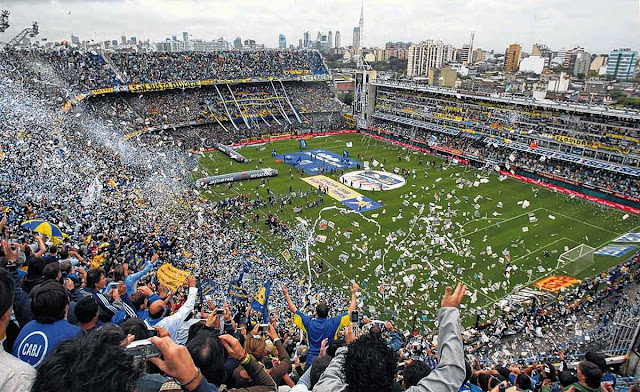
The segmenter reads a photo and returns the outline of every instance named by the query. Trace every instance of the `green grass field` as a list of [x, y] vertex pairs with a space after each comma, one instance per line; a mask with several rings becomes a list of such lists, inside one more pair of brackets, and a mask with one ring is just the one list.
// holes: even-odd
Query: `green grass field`
[[[321, 205], [295, 213], [292, 206], [307, 204], [303, 199], [295, 200], [280, 213], [278, 205], [260, 210], [261, 220], [254, 226], [268, 251], [279, 257], [286, 248], [294, 256], [290, 263], [307, 275], [305, 257], [293, 251], [291, 242], [272, 237], [264, 223], [264, 214], [271, 212], [294, 228], [300, 217], [313, 224], [321, 218], [335, 223], [335, 231], [315, 229], [314, 238], [317, 234], [328, 236], [325, 243], [316, 242], [310, 249], [313, 280], [345, 289], [351, 279], [362, 287], [365, 312], [399, 316], [401, 320], [412, 320], [414, 312], [432, 320], [445, 286], [462, 280], [473, 295], [466, 305], [467, 309], [484, 310], [489, 317], [496, 303], [513, 291], [550, 275], [572, 275], [578, 278], [594, 275], [624, 260], [620, 258], [596, 256], [594, 265], [558, 267], [558, 255], [583, 243], [597, 249], [620, 235], [640, 229], [640, 217], [632, 215], [625, 219], [622, 212], [564, 196], [540, 187], [536, 198], [531, 185], [510, 179], [500, 180], [497, 175], [462, 166], [453, 166], [433, 156], [424, 157], [425, 163], [419, 164], [420, 153], [357, 134], [308, 139], [308, 149], [322, 148], [341, 154], [346, 142], [353, 142], [353, 147], [347, 149], [354, 160], [360, 152], [381, 162], [387, 157], [387, 171], [396, 166], [416, 169], [417, 178], [408, 177], [406, 185], [396, 190], [381, 192], [357, 191], [371, 199], [382, 203], [385, 207], [361, 214], [353, 212], [326, 194]], [[270, 179], [268, 185], [273, 192], [288, 193], [290, 184], [295, 191], [312, 189], [293, 169], [294, 179], [289, 176], [290, 165], [276, 161], [270, 154], [275, 147], [279, 154], [298, 151], [298, 141], [292, 140], [245, 147], [238, 151], [252, 162], [240, 165], [219, 152], [206, 153], [200, 160], [200, 169], [194, 178], [264, 167], [276, 168], [280, 175]], [[267, 196], [266, 187], [260, 187], [260, 179], [246, 182], [209, 187], [203, 193], [212, 200], [243, 194]], [[512, 266], [516, 266], [509, 280], [504, 279], [506, 263], [501, 252], [510, 251]], [[434, 243], [426, 234], [428, 229], [449, 238], [444, 246]], [[458, 186], [457, 179], [468, 179], [472, 183], [482, 177], [490, 180], [477, 186]], [[475, 317], [474, 312], [464, 311], [462, 321], [468, 325]], [[429, 209], [429, 202], [443, 207], [432, 214]], [[413, 202], [426, 205], [421, 216]], [[524, 210], [518, 201], [529, 200], [530, 206]], [[475, 213], [474, 198], [479, 206], [480, 218]], [[426, 165], [426, 160], [438, 162], [436, 167]], [[348, 255], [346, 263], [339, 259], [340, 253]], [[353, 231], [349, 239], [344, 234], [345, 228]], [[319, 197], [311, 191], [308, 202]], [[376, 250], [381, 250], [381, 258], [374, 257]], [[434, 216], [440, 218], [440, 225], [433, 221]], [[325, 266], [323, 272], [319, 273], [320, 262]], [[446, 218], [448, 202], [452, 210]], [[440, 202], [436, 201], [435, 193], [440, 193]], [[245, 220], [250, 227], [251, 219], [248, 215]], [[326, 175], [338, 181], [339, 176]], [[437, 170], [443, 163], [446, 169]], [[543, 257], [545, 250], [551, 255]], [[446, 219], [451, 219], [447, 229]], [[462, 251], [466, 245], [470, 251]]]

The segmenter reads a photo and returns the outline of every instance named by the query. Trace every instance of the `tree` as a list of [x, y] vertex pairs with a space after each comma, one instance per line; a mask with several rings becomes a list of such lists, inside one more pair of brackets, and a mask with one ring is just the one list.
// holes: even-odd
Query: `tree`
[[564, 68], [561, 66], [559, 65], [555, 67], [554, 66], [553, 71], [555, 73], [560, 73], [564, 71]]
[[640, 99], [632, 97], [628, 97], [624, 92], [618, 89], [614, 89], [609, 92], [609, 96], [616, 102], [616, 105], [635, 109], [640, 109]]
[[590, 70], [589, 72], [588, 70], [587, 77], [588, 77], [592, 78], [597, 77], [599, 76], [599, 72], [595, 70]]
[[621, 99], [626, 98], [626, 94], [620, 90], [618, 89], [613, 89], [609, 92], [609, 96], [616, 101], [617, 101]]

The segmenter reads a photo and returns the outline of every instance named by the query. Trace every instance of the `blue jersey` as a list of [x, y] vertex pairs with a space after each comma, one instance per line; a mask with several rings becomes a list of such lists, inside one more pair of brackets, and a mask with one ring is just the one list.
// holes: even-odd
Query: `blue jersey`
[[81, 331], [80, 328], [70, 324], [65, 320], [60, 320], [50, 324], [42, 324], [34, 320], [26, 324], [19, 334], [14, 344], [12, 352], [14, 356], [36, 368], [40, 365], [43, 360], [49, 355], [60, 342], [69, 339], [78, 337]]
[[[311, 364], [312, 360], [318, 356], [322, 341], [326, 338], [328, 338], [328, 344], [333, 341], [337, 331], [342, 323], [345, 321], [348, 326], [348, 314], [346, 313], [330, 318], [313, 318], [297, 310], [296, 315], [298, 317], [299, 323], [295, 323], [307, 334], [309, 345], [307, 356], [307, 364]], [[294, 321], [297, 319], [294, 316]]]

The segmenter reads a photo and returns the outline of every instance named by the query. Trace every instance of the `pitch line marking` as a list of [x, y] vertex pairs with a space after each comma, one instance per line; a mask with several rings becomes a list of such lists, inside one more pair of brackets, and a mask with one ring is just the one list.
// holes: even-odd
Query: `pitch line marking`
[[574, 221], [600, 230], [605, 231], [609, 233], [617, 235], [617, 236], [621, 235], [621, 234], [604, 228], [599, 226], [594, 225], [590, 223], [582, 221], [555, 211], [551, 210], [547, 208], [542, 208], [544, 209], [551, 213], [555, 214]]
[[508, 218], [494, 224], [488, 225], [477, 230], [466, 233], [460, 236], [454, 239], [458, 239], [463, 238], [468, 236], [485, 230], [492, 227], [520, 218], [531, 213], [534, 213], [540, 210], [545, 208], [542, 207], [535, 209], [513, 217], [512, 218]]

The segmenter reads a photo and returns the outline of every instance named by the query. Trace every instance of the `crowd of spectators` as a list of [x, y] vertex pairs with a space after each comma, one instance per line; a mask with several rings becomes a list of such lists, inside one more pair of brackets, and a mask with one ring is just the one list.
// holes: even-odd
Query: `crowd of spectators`
[[160, 52], [142, 53], [114, 53], [110, 55], [117, 68], [121, 70], [126, 83], [170, 82], [184, 80], [225, 79], [238, 79], [256, 77], [271, 77], [282, 78], [289, 71], [308, 71], [312, 74], [320, 74], [327, 73], [320, 55], [317, 51], [302, 50], [298, 51], [288, 50], [265, 50], [261, 51], [232, 51], [164, 53]]
[[[640, 137], [637, 120], [617, 120], [590, 115], [562, 114], [555, 112], [547, 112], [532, 108], [522, 108], [495, 102], [489, 103], [460, 98], [429, 95], [417, 92], [409, 93], [391, 89], [381, 88], [377, 91], [376, 109], [380, 111], [423, 120], [453, 128], [468, 129], [490, 135], [499, 136], [527, 143], [536, 142], [541, 146], [546, 146], [554, 136], [567, 136], [581, 142], [598, 143], [609, 148], [602, 150], [636, 154], [640, 151], [638, 141]], [[595, 157], [596, 153], [590, 150], [585, 150], [585, 156]]]
[[[55, 81], [55, 74], [41, 72], [38, 79], [22, 78], [18, 67], [30, 67], [26, 62], [8, 62], [0, 56], [0, 84], [3, 89], [0, 136], [0, 333], [2, 337], [0, 390], [19, 391], [277, 391], [492, 391], [511, 390], [558, 391], [568, 387], [584, 392], [610, 391], [615, 379], [600, 354], [589, 352], [575, 368], [561, 358], [559, 364], [532, 360], [524, 363], [508, 358], [495, 365], [473, 360], [465, 355], [480, 342], [487, 349], [507, 329], [552, 331], [563, 316], [586, 309], [638, 282], [637, 257], [594, 280], [586, 281], [559, 302], [526, 304], [523, 311], [505, 312], [495, 324], [478, 322], [475, 331], [463, 332], [460, 321], [466, 289], [462, 284], [447, 288], [437, 315], [437, 327], [422, 334], [403, 331], [398, 322], [376, 320], [374, 311], [356, 318], [360, 300], [358, 284], [350, 284], [350, 295], [316, 284], [310, 287], [304, 275], [261, 250], [255, 238], [265, 235], [276, 239], [295, 234], [274, 216], [260, 217], [258, 206], [269, 201], [240, 194], [214, 203], [203, 199], [187, 182], [195, 166], [194, 158], [174, 139], [156, 135], [141, 142], [123, 140], [125, 126], [108, 126], [137, 118], [134, 104], [125, 100], [104, 100], [105, 112], [86, 104], [62, 119], [57, 101], [35, 92]], [[20, 223], [36, 218], [56, 225], [68, 235], [61, 238], [26, 231]], [[250, 300], [267, 281], [271, 284], [269, 315], [253, 311]], [[166, 264], [189, 272], [189, 276], [172, 288], [161, 281], [158, 270]], [[250, 215], [264, 220], [265, 230], [246, 230], [231, 223]]]
[[170, 82], [182, 80], [229, 79], [239, 79], [257, 77], [272, 77], [276, 79], [285, 79], [290, 75], [315, 75], [328, 73], [321, 56], [317, 51], [303, 50], [225, 51], [209, 52], [189, 52], [167, 53], [161, 52], [139, 53], [109, 53], [101, 54], [83, 51], [62, 45], [49, 49], [36, 48], [17, 50], [7, 49], [11, 52], [10, 57], [20, 57], [40, 67], [50, 69], [67, 84], [68, 89], [77, 93], [84, 93], [88, 90], [133, 83]]
[[550, 177], [566, 183], [578, 184], [610, 194], [616, 193], [629, 198], [637, 197], [640, 190], [640, 178], [635, 178], [631, 176], [605, 169], [598, 169], [574, 163], [544, 157], [531, 153], [513, 150], [508, 147], [469, 138], [452, 136], [411, 127], [402, 124], [376, 119], [371, 127], [385, 130], [407, 139], [420, 140], [433, 146], [447, 149], [464, 158], [470, 158], [490, 168], [499, 167], [500, 170], [520, 170], [541, 175], [543, 177]]
[[318, 118], [323, 115], [333, 116], [332, 124], [341, 123], [340, 106], [325, 82], [308, 83], [296, 82], [288, 82], [272, 86], [270, 83], [258, 83], [223, 86], [216, 91], [214, 87], [133, 94], [126, 93], [93, 97], [86, 100], [86, 108], [96, 117], [110, 125], [122, 129], [127, 133], [152, 129], [164, 129], [163, 133], [169, 133], [187, 142], [190, 148], [203, 148], [203, 140], [215, 140], [225, 143], [231, 143], [242, 139], [284, 132], [295, 132], [302, 127], [317, 128], [319, 122], [328, 122]]

